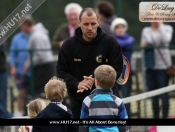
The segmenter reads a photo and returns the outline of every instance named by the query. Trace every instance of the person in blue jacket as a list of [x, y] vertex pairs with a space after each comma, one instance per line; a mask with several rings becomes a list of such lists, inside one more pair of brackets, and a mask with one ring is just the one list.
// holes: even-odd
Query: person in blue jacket
[[[114, 36], [118, 42], [122, 49], [122, 52], [125, 57], [129, 60], [129, 61], [131, 65], [131, 60], [132, 52], [131, 47], [134, 45], [135, 41], [134, 37], [131, 36], [126, 32], [128, 28], [128, 24], [127, 24], [126, 20], [125, 20], [122, 18], [116, 18], [116, 20], [115, 18], [111, 24], [111, 30], [113, 31], [114, 35]], [[133, 71], [131, 66], [131, 69], [130, 76], [126, 84], [121, 86], [122, 85], [118, 85], [118, 89], [122, 91], [122, 94], [123, 98], [126, 97], [130, 96], [130, 94], [132, 87], [132, 79]], [[126, 108], [128, 113], [128, 116], [130, 116], [130, 104], [126, 104]]]
[[13, 37], [12, 42], [10, 48], [10, 57], [11, 75], [14, 77], [15, 81], [16, 84], [19, 91], [18, 97], [17, 100], [17, 108], [18, 110], [15, 116], [19, 117], [24, 115], [24, 110], [26, 102], [27, 89], [29, 88], [30, 82], [30, 72], [24, 75], [23, 69], [26, 62], [29, 56], [28, 52], [26, 51], [28, 46], [27, 44], [28, 40], [28, 36], [22, 31], [18, 33]]

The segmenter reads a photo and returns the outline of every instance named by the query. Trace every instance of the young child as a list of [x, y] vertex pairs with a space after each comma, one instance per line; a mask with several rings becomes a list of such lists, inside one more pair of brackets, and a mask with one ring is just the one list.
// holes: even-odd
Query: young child
[[[111, 24], [111, 30], [114, 34], [114, 36], [118, 42], [122, 50], [122, 53], [129, 61], [131, 65], [131, 63], [132, 49], [128, 49], [131, 48], [135, 44], [135, 40], [133, 36], [132, 36], [127, 33], [128, 25], [127, 21], [125, 19], [121, 18], [117, 18], [113, 20]], [[113, 94], [118, 95], [119, 95], [119, 91], [121, 91], [122, 95], [123, 98], [128, 97], [130, 96], [132, 88], [132, 76], [134, 73], [134, 71], [132, 69], [132, 65], [129, 66], [131, 66], [130, 69], [131, 69], [130, 71], [130, 75], [126, 84], [124, 85], [117, 85], [118, 91], [118, 92]], [[127, 113], [130, 118], [130, 103], [129, 103], [125, 105], [127, 112]]]
[[[45, 88], [46, 98], [50, 100], [51, 101], [46, 107], [46, 108], [37, 115], [36, 119], [42, 119], [46, 118], [51, 119], [72, 119], [73, 117], [72, 113], [71, 111], [67, 109], [67, 107], [62, 104], [62, 102], [65, 96], [67, 91], [65, 83], [61, 80], [56, 77], [54, 77], [49, 80], [49, 81], [45, 86]], [[32, 132], [76, 132], [76, 127], [74, 126], [34, 126]]]
[[[46, 107], [45, 102], [41, 99], [37, 98], [39, 99], [36, 99], [30, 102], [27, 106], [27, 110], [29, 118], [35, 118], [39, 112], [45, 108]], [[32, 126], [21, 126], [18, 130], [18, 132], [32, 132]]]
[[[96, 89], [93, 90], [90, 95], [85, 98], [82, 104], [81, 114], [80, 118], [83, 119], [127, 119], [128, 117], [125, 107], [121, 99], [117, 97], [114, 95], [113, 94], [111, 89], [115, 83], [116, 79], [116, 71], [111, 66], [107, 65], [100, 65], [100, 66], [96, 68], [94, 73], [95, 79], [95, 83]], [[80, 128], [79, 126], [79, 132], [87, 132], [85, 131], [94, 132], [109, 132], [113, 131], [118, 132], [129, 132], [129, 127], [127, 126], [94, 126], [86, 127], [81, 126]]]

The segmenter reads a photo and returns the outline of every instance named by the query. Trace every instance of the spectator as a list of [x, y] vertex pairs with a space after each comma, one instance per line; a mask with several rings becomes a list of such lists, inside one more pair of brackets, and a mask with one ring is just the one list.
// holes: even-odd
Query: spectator
[[[62, 104], [63, 98], [65, 97], [66, 93], [67, 92], [65, 83], [56, 77], [53, 77], [45, 86], [45, 90], [44, 90], [46, 94], [46, 98], [50, 100], [51, 101], [46, 107], [46, 108], [37, 115], [36, 119], [42, 119], [46, 118], [51, 119], [72, 119], [73, 117], [72, 113], [66, 106]], [[76, 127], [74, 126], [39, 126], [34, 126], [33, 128], [33, 132], [76, 132]]]
[[[135, 39], [133, 37], [126, 33], [127, 29], [128, 29], [128, 25], [126, 21], [122, 18], [117, 18], [115, 19], [114, 19], [111, 25], [111, 31], [114, 32], [116, 40], [117, 40], [122, 49], [122, 52], [125, 57], [129, 60], [129, 61], [131, 65], [131, 60], [132, 50], [127, 48], [131, 48], [134, 45], [135, 41]], [[118, 89], [122, 91], [122, 96], [123, 98], [131, 96], [130, 95], [130, 93], [132, 89], [132, 78], [133, 72], [131, 67], [130, 77], [128, 79], [127, 83], [124, 85], [118, 85]], [[125, 106], [126, 106], [127, 111], [129, 118], [130, 116], [130, 104], [126, 104]]]
[[[169, 44], [172, 38], [173, 29], [171, 26], [163, 24], [164, 23], [158, 22], [152, 22], [150, 27], [145, 27], [142, 31], [141, 41], [141, 45], [142, 47], [146, 47], [150, 45], [155, 46], [166, 46], [162, 49], [154, 49], [154, 63], [153, 67], [151, 67], [147, 68], [146, 73], [146, 79], [148, 88], [150, 91], [164, 87], [168, 85], [169, 77], [166, 72], [168, 67], [171, 66], [171, 59], [169, 50], [166, 47], [169, 46]], [[169, 105], [169, 98], [168, 93], [165, 93], [160, 96], [162, 100], [162, 112], [163, 118], [167, 118], [168, 117]], [[160, 97], [156, 96], [152, 98], [152, 105], [154, 118], [159, 118], [160, 107], [159, 104], [159, 98]]]
[[[59, 52], [58, 60], [57, 65], [57, 76], [65, 80], [68, 89], [68, 93], [70, 97], [71, 101], [71, 109], [75, 118], [80, 118], [81, 106], [84, 98], [89, 95], [94, 88], [95, 88], [94, 84], [94, 80], [92, 77], [93, 72], [98, 65], [106, 64], [111, 65], [115, 69], [118, 74], [117, 80], [121, 74], [123, 66], [123, 61], [122, 56], [121, 49], [118, 43], [115, 38], [110, 35], [106, 34], [99, 26], [99, 16], [95, 9], [89, 8], [84, 8], [80, 14], [79, 19], [79, 28], [77, 28], [75, 32], [75, 36], [70, 38], [65, 41], [62, 47]], [[86, 90], [82, 93], [77, 93], [77, 89], [81, 91]], [[113, 89], [114, 91], [116, 88], [116, 84]]]
[[108, 34], [114, 35], [113, 34], [113, 32], [111, 32], [110, 27], [110, 26], [112, 22], [116, 17], [116, 15], [114, 15], [114, 7], [110, 2], [106, 1], [100, 1], [97, 5], [96, 7], [98, 12], [100, 16], [100, 27]]
[[[125, 106], [121, 99], [113, 95], [111, 88], [113, 87], [116, 81], [116, 77], [117, 73], [116, 73], [115, 69], [108, 65], [102, 65], [98, 67], [94, 70], [95, 82], [96, 89], [93, 90], [90, 95], [85, 98], [82, 105], [81, 114], [80, 118], [83, 119], [93, 119], [91, 118], [98, 119], [127, 119], [128, 117], [127, 112], [125, 108]], [[109, 126], [105, 125], [107, 126], [99, 126], [81, 127], [81, 125], [79, 129], [80, 131], [78, 132], [93, 132], [97, 131], [102, 132], [108, 131], [123, 132], [127, 132], [129, 131], [129, 127], [127, 126], [116, 126], [118, 125], [113, 126]]]
[[65, 40], [70, 37], [73, 37], [75, 32], [75, 29], [78, 28], [78, 18], [80, 11], [81, 13], [82, 8], [79, 4], [75, 3], [68, 3], [70, 4], [66, 5], [64, 12], [65, 12], [67, 20], [67, 23], [62, 24], [57, 30], [54, 36], [53, 37], [53, 47], [54, 45], [55, 49], [59, 49], [62, 45]]
[[[172, 39], [170, 43], [170, 45], [173, 45], [174, 47], [175, 41], [175, 32], [173, 32]], [[175, 23], [173, 22], [172, 23], [168, 23], [173, 27], [171, 28], [175, 29]], [[172, 55], [173, 60], [171, 61], [175, 62], [175, 59]], [[173, 64], [174, 64], [174, 63], [173, 62]]]
[[[0, 41], [0, 118], [9, 118], [13, 116], [9, 113], [8, 114], [7, 107], [7, 83], [8, 83], [7, 81], [8, 77], [7, 72], [6, 57], [5, 50], [6, 44], [5, 40], [5, 36], [1, 36]], [[4, 30], [1, 26], [0, 29], [0, 33], [3, 29]]]
[[[24, 64], [28, 58], [28, 52], [26, 51], [10, 51], [10, 58], [11, 74], [15, 79], [16, 84], [19, 91], [17, 101], [17, 110], [18, 110], [16, 115], [15, 116], [19, 117], [24, 115], [24, 109], [26, 102], [26, 98], [27, 90], [29, 89], [30, 83], [30, 72], [28, 72], [25, 76], [23, 72]], [[27, 50], [27, 45], [28, 37], [23, 31], [21, 32], [20, 32], [13, 37], [12, 42], [10, 48], [10, 50]]]
[[[33, 19], [30, 16], [26, 15], [27, 16], [23, 16], [20, 20], [21, 26], [26, 34], [29, 34], [28, 49], [32, 50], [36, 50], [33, 53], [33, 57], [32, 59], [34, 75], [33, 74], [34, 80], [34, 88], [35, 96], [40, 96], [38, 95], [42, 92], [46, 82], [53, 76], [54, 72], [54, 68], [53, 55], [51, 49], [51, 45], [50, 40], [48, 35], [48, 31], [45, 28], [42, 23], [39, 23], [35, 24]], [[25, 65], [24, 71], [25, 73], [28, 71], [30, 64], [30, 60], [28, 60]], [[42, 50], [44, 51], [41, 51]]]
[[[27, 109], [29, 118], [33, 118], [32, 119], [36, 118], [36, 117], [39, 113], [39, 112], [43, 110], [46, 106], [45, 102], [41, 99], [37, 98], [39, 99], [36, 99], [32, 101], [27, 105]], [[32, 126], [21, 126], [18, 130], [18, 132], [32, 132]]]

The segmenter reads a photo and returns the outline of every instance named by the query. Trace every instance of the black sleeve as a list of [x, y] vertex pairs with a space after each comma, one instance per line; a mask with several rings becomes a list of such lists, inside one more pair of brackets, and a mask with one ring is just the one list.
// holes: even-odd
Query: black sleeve
[[[42, 132], [42, 126], [33, 126], [32, 131], [33, 132]], [[43, 109], [42, 112], [41, 110], [35, 118], [35, 120], [40, 120], [43, 112]]]
[[78, 86], [79, 82], [77, 78], [72, 75], [71, 76], [70, 70], [70, 66], [68, 62], [68, 57], [72, 56], [71, 55], [67, 53], [71, 53], [67, 50], [66, 46], [66, 42], [65, 44], [64, 42], [59, 52], [57, 66], [56, 65], [57, 75], [58, 77], [64, 79], [64, 80], [66, 83], [68, 90], [75, 90], [77, 91]]
[[113, 67], [116, 71], [117, 73], [117, 79], [119, 78], [122, 72], [123, 66], [123, 60], [121, 48], [117, 41], [116, 39], [115, 41], [115, 37], [112, 42], [113, 43], [111, 47], [110, 48], [108, 59], [109, 59], [109, 65]]
[[77, 126], [68, 126], [67, 128], [67, 132], [77, 132]]
[[32, 132], [41, 132], [41, 129], [40, 131], [41, 127], [39, 126], [34, 126], [33, 125]]

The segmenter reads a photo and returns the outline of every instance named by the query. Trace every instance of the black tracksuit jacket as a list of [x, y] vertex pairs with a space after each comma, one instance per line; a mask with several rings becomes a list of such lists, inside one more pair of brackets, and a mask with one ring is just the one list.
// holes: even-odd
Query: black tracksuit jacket
[[[84, 98], [90, 94], [91, 90], [85, 91], [82, 93], [77, 93], [77, 89], [79, 82], [83, 80], [83, 76], [88, 76], [92, 74], [92, 76], [94, 71], [99, 65], [106, 64], [111, 66], [116, 70], [117, 74], [117, 78], [119, 77], [122, 71], [123, 65], [122, 52], [120, 46], [114, 37], [105, 33], [100, 27], [98, 27], [97, 32], [97, 36], [90, 42], [85, 41], [82, 37], [82, 33], [81, 28], [77, 28], [75, 32], [75, 36], [67, 39], [63, 44], [62, 47], [59, 52], [58, 60], [56, 68], [58, 77], [63, 79], [66, 83], [68, 91], [69, 96], [75, 100], [79, 101], [83, 101]], [[94, 86], [93, 86], [92, 90], [96, 87]]]

